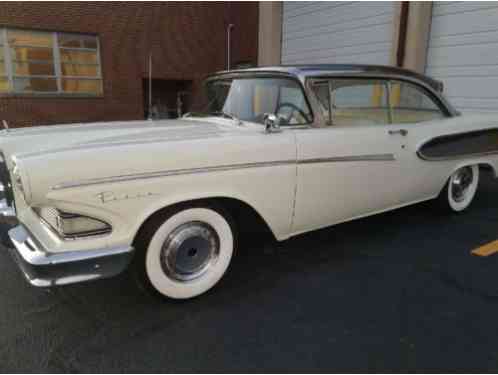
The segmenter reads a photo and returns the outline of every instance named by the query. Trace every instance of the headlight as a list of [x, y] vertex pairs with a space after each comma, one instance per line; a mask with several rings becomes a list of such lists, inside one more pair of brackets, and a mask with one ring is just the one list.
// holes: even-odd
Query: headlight
[[17, 165], [15, 165], [12, 171], [12, 182], [17, 189], [24, 195], [25, 194], [21, 176], [19, 169]]
[[112, 229], [109, 224], [97, 219], [77, 214], [64, 212], [52, 207], [42, 207], [35, 209], [39, 216], [62, 237], [68, 239], [72, 238], [85, 237], [110, 233]]

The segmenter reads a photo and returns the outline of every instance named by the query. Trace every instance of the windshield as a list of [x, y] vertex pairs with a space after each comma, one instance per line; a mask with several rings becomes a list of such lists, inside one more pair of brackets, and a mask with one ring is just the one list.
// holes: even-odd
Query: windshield
[[312, 115], [300, 84], [294, 80], [282, 78], [235, 78], [233, 79], [223, 79], [211, 81], [207, 84], [208, 113], [231, 115], [241, 120], [259, 123], [263, 124], [265, 114], [270, 113], [275, 114], [280, 117], [280, 126], [299, 125], [304, 125], [312, 122]]

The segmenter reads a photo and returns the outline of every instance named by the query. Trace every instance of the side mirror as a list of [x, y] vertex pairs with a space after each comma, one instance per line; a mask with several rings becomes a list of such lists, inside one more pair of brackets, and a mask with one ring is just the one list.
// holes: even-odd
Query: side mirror
[[265, 129], [267, 133], [276, 133], [281, 131], [280, 126], [280, 119], [277, 115], [268, 113], [267, 112], [264, 116], [264, 121]]

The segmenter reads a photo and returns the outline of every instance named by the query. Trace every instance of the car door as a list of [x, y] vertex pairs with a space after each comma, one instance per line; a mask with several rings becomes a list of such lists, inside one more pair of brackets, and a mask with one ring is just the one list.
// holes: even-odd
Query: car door
[[420, 158], [417, 153], [422, 144], [429, 140], [451, 131], [453, 124], [449, 119], [443, 105], [424, 88], [414, 83], [398, 80], [391, 80], [389, 84], [391, 119], [392, 124], [389, 131], [393, 138], [396, 138], [400, 145], [399, 162], [407, 172], [399, 185], [400, 190], [399, 197], [405, 202], [416, 202], [434, 197], [444, 185], [449, 169], [448, 162], [431, 163]]
[[402, 204], [400, 184], [405, 174], [400, 159], [402, 151], [400, 137], [389, 132], [396, 129], [391, 126], [390, 112], [388, 106], [388, 82], [384, 80], [363, 79], [339, 79], [320, 81], [313, 85], [326, 126], [322, 127], [296, 130], [298, 165], [295, 210], [293, 229], [294, 234], [315, 229], [388, 209]]

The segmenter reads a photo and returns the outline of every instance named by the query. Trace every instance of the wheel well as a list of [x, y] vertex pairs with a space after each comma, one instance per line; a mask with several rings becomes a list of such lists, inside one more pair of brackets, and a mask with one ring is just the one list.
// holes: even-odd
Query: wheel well
[[494, 167], [489, 163], [478, 163], [479, 169], [480, 169], [488, 171], [492, 171], [495, 178], [496, 176], [497, 178], [497, 173]]
[[180, 202], [162, 208], [151, 214], [141, 225], [135, 236], [134, 243], [143, 230], [147, 227], [149, 223], [156, 220], [160, 220], [171, 213], [194, 206], [206, 206], [219, 207], [228, 213], [236, 226], [237, 233], [240, 235], [255, 233], [269, 235], [275, 240], [274, 234], [268, 224], [254, 208], [248, 204], [238, 199], [223, 197], [215, 197], [211, 198], [199, 199]]

